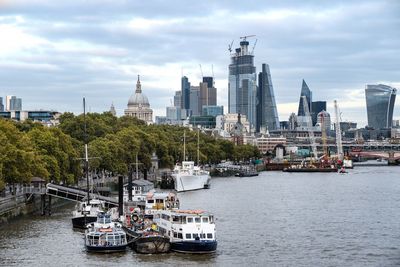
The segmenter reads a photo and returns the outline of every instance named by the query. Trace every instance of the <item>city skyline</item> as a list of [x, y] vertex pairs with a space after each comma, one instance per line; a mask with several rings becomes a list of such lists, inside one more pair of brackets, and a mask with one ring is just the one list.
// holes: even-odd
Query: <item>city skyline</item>
[[[327, 101], [328, 112], [332, 114], [333, 100], [337, 98], [343, 120], [359, 122], [359, 128], [367, 124], [367, 115], [364, 91], [365, 85], [382, 83], [400, 89], [400, 78], [398, 65], [400, 61], [398, 28], [400, 23], [397, 15], [400, 11], [399, 3], [392, 1], [342, 1], [322, 4], [311, 1], [301, 5], [292, 1], [276, 3], [253, 2], [243, 5], [239, 2], [231, 1], [193, 3], [189, 8], [179, 2], [157, 3], [157, 8], [150, 3], [102, 2], [74, 2], [53, 4], [49, 1], [3, 1], [0, 5], [0, 28], [4, 37], [0, 47], [0, 64], [3, 70], [0, 76], [0, 96], [17, 95], [24, 100], [24, 109], [55, 109], [62, 111], [82, 112], [80, 102], [83, 95], [87, 97], [89, 109], [93, 112], [107, 111], [113, 101], [118, 115], [122, 115], [129, 97], [135, 86], [138, 73], [146, 84], [146, 93], [154, 110], [154, 115], [163, 115], [175, 91], [180, 90], [182, 74], [196, 82], [201, 80], [200, 63], [203, 68], [204, 76], [212, 76], [211, 63], [214, 69], [215, 85], [218, 90], [218, 105], [228, 106], [228, 73], [229, 57], [228, 46], [234, 39], [234, 47], [238, 46], [238, 37], [254, 33], [258, 41], [254, 51], [256, 72], [260, 71], [261, 63], [268, 63], [273, 74], [274, 91], [280, 120], [287, 120], [291, 112], [296, 112], [302, 79], [306, 79], [315, 99]], [[400, 119], [400, 103], [395, 104], [393, 119]]]

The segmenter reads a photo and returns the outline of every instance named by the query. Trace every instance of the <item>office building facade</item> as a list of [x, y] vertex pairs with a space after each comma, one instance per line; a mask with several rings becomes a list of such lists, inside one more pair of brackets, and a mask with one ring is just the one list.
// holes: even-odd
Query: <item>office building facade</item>
[[21, 111], [22, 109], [22, 99], [15, 96], [9, 95], [10, 96], [6, 96], [6, 111]]
[[234, 53], [231, 56], [231, 63], [229, 67], [228, 102], [228, 113], [238, 113], [246, 115], [253, 129], [256, 125], [256, 95], [257, 91], [256, 76], [256, 68], [254, 65], [254, 55], [248, 50], [249, 42], [245, 40], [240, 42], [240, 48], [236, 48]]
[[304, 79], [303, 78], [301, 92], [299, 101], [298, 112], [297, 116], [305, 116], [305, 108], [303, 104], [303, 96], [305, 96], [307, 100], [308, 109], [311, 116], [312, 109], [311, 105], [312, 99], [312, 93], [309, 88]]
[[274, 93], [270, 71], [268, 64], [262, 64], [262, 72], [259, 73], [258, 77], [257, 100], [257, 106], [256, 127], [256, 131], [260, 133], [260, 128], [271, 130], [275, 130], [280, 127], [278, 115], [276, 103]]
[[211, 106], [203, 106], [202, 109], [202, 116], [213, 116], [215, 117], [219, 115], [223, 115], [223, 106], [218, 106], [215, 105]]
[[4, 110], [3, 99], [4, 98], [0, 97], [0, 112], [3, 112]]
[[198, 86], [191, 86], [190, 89], [190, 104], [189, 108], [191, 113], [190, 115], [192, 115], [197, 116], [201, 114], [200, 95], [200, 87]]
[[393, 119], [393, 112], [395, 101], [396, 94], [397, 90], [394, 88], [386, 85], [380, 84], [375, 85], [366, 85], [365, 91], [368, 121], [368, 126], [377, 129], [391, 128]]
[[317, 117], [318, 113], [328, 110], [326, 108], [326, 101], [313, 101], [311, 104], [311, 112], [312, 122], [314, 126], [317, 122]]
[[190, 84], [189, 79], [185, 76], [184, 75], [181, 79], [181, 99], [181, 108], [184, 109], [190, 109]]

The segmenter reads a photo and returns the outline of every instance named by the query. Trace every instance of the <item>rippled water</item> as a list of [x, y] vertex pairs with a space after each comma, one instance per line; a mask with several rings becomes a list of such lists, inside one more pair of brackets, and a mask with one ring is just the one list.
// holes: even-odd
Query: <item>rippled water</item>
[[297, 173], [265, 172], [257, 177], [241, 178], [233, 177], [212, 179], [212, 189], [183, 193], [179, 194], [182, 208], [197, 208], [209, 210], [215, 214], [217, 222], [218, 252], [213, 255], [189, 255], [173, 253], [162, 255], [138, 255], [129, 249], [126, 253], [107, 255], [89, 254], [84, 251], [83, 233], [72, 230], [70, 218], [72, 205], [53, 212], [51, 217], [32, 216], [21, 218], [9, 224], [0, 226], [0, 264], [6, 266], [110, 266], [116, 264], [120, 266], [158, 266], [163, 265], [178, 266], [199, 265], [220, 266], [395, 266], [400, 264], [400, 167], [364, 167], [351, 170], [349, 174], [323, 173]]

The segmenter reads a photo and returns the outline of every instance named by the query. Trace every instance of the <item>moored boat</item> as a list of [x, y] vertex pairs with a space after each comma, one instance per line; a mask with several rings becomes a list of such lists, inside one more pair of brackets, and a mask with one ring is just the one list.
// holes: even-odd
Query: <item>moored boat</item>
[[210, 182], [211, 176], [210, 178], [209, 172], [204, 170], [198, 166], [195, 166], [194, 161], [183, 161], [181, 165], [176, 165], [171, 176], [174, 179], [175, 189], [178, 192], [188, 191], [202, 189], [210, 187]]
[[207, 212], [199, 210], [161, 210], [154, 215], [154, 222], [156, 222], [160, 232], [168, 235], [171, 245], [171, 250], [173, 251], [185, 253], [211, 253], [215, 252], [217, 248], [217, 244], [215, 228], [214, 216]]
[[72, 224], [74, 228], [85, 229], [86, 229], [87, 225], [93, 222], [96, 222], [98, 213], [104, 211], [105, 207], [104, 201], [100, 201], [99, 199], [90, 199], [89, 201], [85, 201], [79, 202], [76, 206], [75, 210], [73, 211]]
[[88, 225], [85, 234], [85, 244], [87, 252], [98, 252], [105, 253], [118, 252], [125, 251], [128, 244], [127, 241], [127, 237], [126, 233], [122, 230], [122, 226], [120, 223], [111, 221], [111, 215], [103, 212], [100, 212], [97, 217], [97, 221]]

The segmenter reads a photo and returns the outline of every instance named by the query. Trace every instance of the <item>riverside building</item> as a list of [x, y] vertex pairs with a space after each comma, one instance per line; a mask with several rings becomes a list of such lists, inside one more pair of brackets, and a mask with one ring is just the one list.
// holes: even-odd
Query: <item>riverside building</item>
[[366, 85], [365, 91], [368, 121], [368, 126], [376, 129], [391, 128], [393, 119], [393, 112], [396, 94], [397, 90], [394, 88], [386, 85], [380, 84], [375, 85]]

